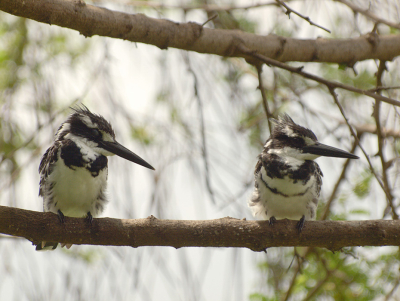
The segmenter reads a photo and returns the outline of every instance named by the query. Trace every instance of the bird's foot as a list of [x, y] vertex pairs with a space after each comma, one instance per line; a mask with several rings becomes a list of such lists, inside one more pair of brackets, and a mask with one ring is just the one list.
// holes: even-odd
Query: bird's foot
[[86, 218], [90, 224], [91, 225], [92, 225], [93, 217], [90, 211], [87, 213], [87, 214]]
[[66, 223], [65, 222], [65, 219], [64, 214], [60, 211], [62, 210], [58, 210], [57, 212], [58, 216], [59, 219], [62, 224]]
[[58, 244], [57, 242], [50, 242], [42, 241], [40, 244], [36, 245], [36, 251], [47, 251], [56, 249], [56, 248]]
[[73, 244], [63, 243], [59, 244], [61, 245], [61, 248], [66, 247], [66, 249], [70, 249], [71, 248]]
[[299, 233], [301, 233], [302, 230], [305, 224], [305, 216], [304, 214], [297, 224], [296, 227], [297, 228]]
[[276, 220], [277, 219], [273, 216], [271, 216], [269, 220], [269, 225], [272, 226], [275, 224]]

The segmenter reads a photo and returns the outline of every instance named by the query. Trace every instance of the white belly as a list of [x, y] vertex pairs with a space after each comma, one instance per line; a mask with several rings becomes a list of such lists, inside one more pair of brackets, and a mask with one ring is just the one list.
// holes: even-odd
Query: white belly
[[273, 216], [278, 219], [286, 218], [299, 220], [304, 215], [307, 220], [315, 219], [318, 200], [317, 198], [318, 192], [315, 190], [317, 189], [316, 180], [314, 176], [311, 177], [305, 185], [301, 181], [295, 182], [287, 177], [280, 179], [276, 178], [272, 179], [266, 175], [264, 168], [262, 168], [260, 173], [256, 178], [258, 185], [258, 189], [256, 188], [251, 199], [249, 201], [249, 205], [252, 210], [253, 215], [264, 219], [268, 219]]
[[[99, 206], [98, 202], [105, 202], [105, 197], [103, 201], [100, 196], [104, 196], [104, 192], [107, 182], [107, 167], [100, 171], [99, 175], [94, 178], [87, 169], [82, 167], [73, 169], [67, 167], [62, 160], [58, 160], [52, 172], [49, 176], [47, 180], [48, 183], [55, 183], [50, 195], [44, 197], [45, 207], [44, 205], [44, 210], [56, 213], [59, 209], [65, 216], [78, 217], [86, 216], [89, 210], [93, 216], [100, 214], [103, 209], [103, 205]], [[46, 206], [46, 202], [52, 201], [50, 206]]]

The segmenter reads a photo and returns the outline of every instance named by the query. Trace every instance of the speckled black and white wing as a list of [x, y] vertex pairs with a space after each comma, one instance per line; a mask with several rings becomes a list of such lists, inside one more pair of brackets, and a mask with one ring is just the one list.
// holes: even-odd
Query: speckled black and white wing
[[262, 166], [262, 162], [259, 158], [256, 165], [254, 174], [255, 178], [254, 183], [254, 188], [253, 193], [249, 201], [248, 200], [248, 205], [252, 210], [253, 215], [256, 216], [262, 216], [262, 212], [266, 211], [265, 210], [262, 204], [260, 197], [260, 192], [259, 190], [257, 178]]
[[[39, 196], [43, 196], [43, 211], [47, 212], [46, 207], [46, 203], [52, 200], [52, 196], [54, 185], [54, 183], [49, 182], [48, 179], [49, 174], [51, 174], [58, 158], [58, 153], [61, 147], [61, 142], [55, 142], [52, 146], [47, 149], [45, 153], [42, 157], [39, 167], [40, 180], [39, 187]], [[48, 242], [44, 241], [36, 246], [36, 250], [39, 251], [53, 250], [57, 248], [58, 242], [46, 241]]]
[[45, 153], [42, 157], [39, 167], [40, 180], [39, 187], [39, 196], [40, 196], [44, 197], [46, 193], [52, 190], [51, 188], [52, 184], [47, 181], [49, 175], [52, 171], [58, 158], [58, 152], [60, 151], [62, 143], [58, 141], [56, 141], [52, 146], [47, 149]]

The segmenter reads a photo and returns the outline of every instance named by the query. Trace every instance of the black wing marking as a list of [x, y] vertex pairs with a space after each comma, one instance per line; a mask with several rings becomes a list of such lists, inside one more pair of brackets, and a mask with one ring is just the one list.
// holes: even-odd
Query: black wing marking
[[257, 162], [255, 174], [257, 175], [260, 171], [263, 166], [266, 173], [269, 178], [277, 178], [282, 179], [287, 176], [295, 182], [300, 181], [305, 185], [309, 181], [312, 176], [315, 176], [317, 188], [318, 196], [321, 189], [322, 183], [322, 179], [323, 175], [321, 170], [319, 166], [316, 162], [309, 160], [305, 160], [303, 164], [296, 169], [292, 169], [291, 166], [283, 162], [280, 157], [274, 154], [268, 154], [267, 152], [263, 151], [259, 157], [259, 161]]
[[283, 177], [287, 175], [290, 168], [290, 166], [286, 164], [282, 161], [281, 162], [280, 157], [274, 154], [270, 154], [268, 153], [264, 150], [260, 155], [260, 163], [264, 168], [266, 172], [268, 177], [273, 178], [278, 178], [282, 179]]
[[51, 173], [55, 163], [57, 160], [57, 155], [59, 150], [61, 146], [61, 142], [55, 142], [52, 146], [47, 149], [41, 160], [39, 167], [40, 180], [39, 187], [39, 195], [43, 197], [43, 193], [42, 188], [44, 186], [48, 176]]

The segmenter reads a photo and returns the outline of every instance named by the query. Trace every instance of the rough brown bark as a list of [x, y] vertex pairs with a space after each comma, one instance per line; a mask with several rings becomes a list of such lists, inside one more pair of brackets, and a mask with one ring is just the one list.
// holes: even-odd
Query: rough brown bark
[[56, 214], [38, 212], [9, 207], [0, 206], [0, 233], [23, 237], [37, 244], [41, 241], [57, 241], [75, 244], [126, 246], [138, 247], [143, 246], [169, 246], [177, 248], [186, 247], [237, 247], [248, 248], [255, 251], [261, 251], [271, 247], [305, 246], [314, 247], [323, 247], [332, 250], [338, 250], [343, 247], [354, 246], [400, 246], [400, 220], [336, 221], [307, 221], [301, 234], [297, 233], [296, 225], [297, 221], [285, 220], [278, 221], [272, 227], [268, 225], [268, 221], [248, 221], [227, 217], [214, 220], [161, 220], [152, 216], [147, 218], [130, 220], [107, 218], [95, 218], [91, 227], [84, 218], [65, 218], [65, 223], [61, 224]]
[[195, 23], [178, 23], [167, 20], [150, 18], [142, 14], [128, 14], [86, 4], [81, 0], [0, 0], [0, 9], [11, 14], [45, 23], [52, 24], [76, 30], [86, 37], [96, 35], [122, 39], [154, 45], [162, 49], [169, 47], [223, 56], [235, 56], [249, 58], [249, 56], [237, 50], [237, 45], [242, 44], [260, 54], [282, 62], [290, 61], [309, 62], [327, 62], [352, 65], [358, 61], [373, 59], [389, 61], [400, 54], [400, 35], [379, 36], [375, 34], [371, 34], [351, 39], [330, 39], [318, 38], [314, 40], [304, 40], [280, 37], [274, 35], [262, 36], [235, 30], [225, 30], [205, 28]]

